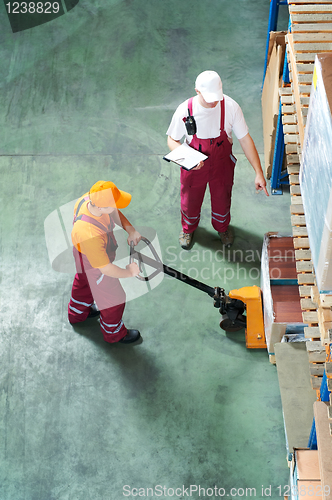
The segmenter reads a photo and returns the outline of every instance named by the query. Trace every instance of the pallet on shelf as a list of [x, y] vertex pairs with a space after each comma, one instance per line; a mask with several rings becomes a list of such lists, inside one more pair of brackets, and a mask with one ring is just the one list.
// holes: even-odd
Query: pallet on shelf
[[267, 233], [264, 238], [262, 253], [262, 261], [261, 286], [263, 294], [264, 314], [264, 324], [266, 341], [270, 362], [275, 363], [274, 345], [282, 340], [284, 335], [295, 336], [293, 335], [303, 334], [304, 327], [297, 283], [297, 273], [295, 261], [295, 254], [292, 236], [283, 236], [276, 233]]

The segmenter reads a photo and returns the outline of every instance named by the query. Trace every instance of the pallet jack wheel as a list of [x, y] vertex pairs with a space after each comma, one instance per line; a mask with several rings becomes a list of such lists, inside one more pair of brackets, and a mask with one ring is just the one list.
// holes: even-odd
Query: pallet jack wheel
[[224, 330], [228, 332], [236, 332], [241, 330], [245, 328], [246, 322], [246, 316], [242, 315], [239, 315], [237, 319], [233, 321], [229, 318], [226, 316], [223, 320], [223, 317], [220, 321], [220, 327]]

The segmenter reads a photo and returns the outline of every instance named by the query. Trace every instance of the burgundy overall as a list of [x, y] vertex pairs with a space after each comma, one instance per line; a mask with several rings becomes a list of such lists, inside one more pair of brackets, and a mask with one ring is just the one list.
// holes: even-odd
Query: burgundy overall
[[[98, 268], [93, 268], [85, 255], [80, 252], [74, 247], [73, 251], [74, 255], [77, 273], [74, 279], [71, 298], [68, 307], [68, 315], [70, 323], [74, 324], [86, 320], [90, 312], [90, 308], [95, 301], [100, 311], [100, 325], [103, 335], [105, 341], [111, 343], [118, 342], [127, 334], [127, 330], [122, 320], [126, 298], [125, 293], [118, 279], [109, 277], [102, 274]], [[113, 233], [114, 223], [110, 215], [110, 223], [108, 229], [96, 220], [84, 214], [79, 216], [79, 211], [83, 203], [87, 201], [83, 198], [77, 208], [74, 223], [79, 219], [92, 224], [102, 229], [108, 235], [108, 239], [106, 251], [111, 263], [115, 258], [115, 251], [117, 247], [116, 241]]]
[[[198, 139], [195, 133], [189, 146], [200, 151], [208, 156], [201, 169], [188, 171], [182, 168], [181, 173], [181, 222], [184, 233], [193, 233], [199, 225], [201, 207], [204, 197], [207, 183], [209, 185], [211, 200], [211, 215], [212, 225], [217, 232], [225, 232], [230, 222], [230, 217], [231, 197], [236, 159], [232, 154], [232, 146], [224, 129], [225, 106], [224, 99], [220, 103], [221, 111], [220, 136], [213, 139]], [[188, 109], [192, 116], [192, 97], [188, 102]]]

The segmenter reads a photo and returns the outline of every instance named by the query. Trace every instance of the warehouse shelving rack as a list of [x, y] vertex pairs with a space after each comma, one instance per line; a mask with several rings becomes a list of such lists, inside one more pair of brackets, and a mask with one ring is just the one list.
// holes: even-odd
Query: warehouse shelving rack
[[[320, 464], [322, 485], [332, 483], [331, 467], [332, 451], [332, 363], [331, 359], [332, 343], [332, 294], [321, 294], [316, 285], [316, 277], [311, 255], [310, 245], [301, 193], [300, 176], [301, 157], [310, 97], [315, 58], [316, 54], [332, 51], [332, 0], [288, 0], [289, 20], [283, 76], [283, 84], [280, 90], [280, 101], [278, 122], [273, 161], [273, 171], [271, 179], [271, 189], [273, 194], [280, 194], [282, 185], [285, 180], [282, 171], [283, 158], [285, 153], [291, 196], [291, 220], [303, 320], [306, 325], [304, 333], [308, 355], [311, 386], [316, 392], [316, 400], [313, 405], [313, 418], [311, 430], [308, 425], [308, 449], [313, 450], [318, 449]], [[271, 0], [263, 83], [265, 78], [270, 30], [276, 32], [279, 6], [287, 3], [276, 0]], [[332, 492], [322, 497], [332, 500]], [[298, 497], [291, 495], [292, 500]]]

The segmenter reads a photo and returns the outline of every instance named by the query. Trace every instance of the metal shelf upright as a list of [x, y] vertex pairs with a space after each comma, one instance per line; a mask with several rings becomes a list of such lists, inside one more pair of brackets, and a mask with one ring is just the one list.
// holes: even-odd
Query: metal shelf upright
[[[319, 396], [320, 401], [327, 402], [331, 401], [330, 400], [330, 394], [331, 394], [328, 388], [328, 382], [326, 372], [324, 369], [324, 373], [321, 384]], [[315, 419], [314, 417], [308, 443], [308, 448], [313, 449], [317, 449], [317, 439]], [[328, 348], [327, 361], [331, 361], [331, 343]]]
[[[282, 172], [283, 159], [284, 155], [284, 138], [282, 122], [282, 106], [280, 101], [275, 144], [274, 150], [272, 171], [270, 184], [272, 194], [282, 194], [282, 185], [289, 184], [287, 171]], [[268, 52], [269, 48], [270, 32], [273, 31], [277, 31], [277, 27], [279, 10], [279, 5], [288, 5], [287, 0], [270, 0], [270, 6], [268, 27], [266, 49], [264, 68], [263, 85], [264, 83], [267, 67]], [[283, 83], [289, 83], [289, 74], [286, 53], [285, 55], [283, 74]]]
[[[284, 136], [282, 120], [282, 104], [280, 99], [279, 110], [277, 127], [275, 145], [274, 150], [272, 170], [270, 183], [271, 189], [271, 194], [282, 194], [282, 185], [289, 185], [288, 174], [287, 170], [282, 171], [283, 162], [285, 145], [284, 140]], [[288, 67], [287, 56], [285, 52], [282, 85], [289, 83], [289, 71]]]
[[270, 32], [273, 31], [277, 31], [277, 26], [279, 10], [279, 5], [288, 5], [286, 0], [270, 0], [270, 4], [269, 19], [268, 25], [267, 38], [265, 58], [264, 68], [263, 81], [263, 85], [264, 83], [267, 66], [268, 53], [270, 36]]

